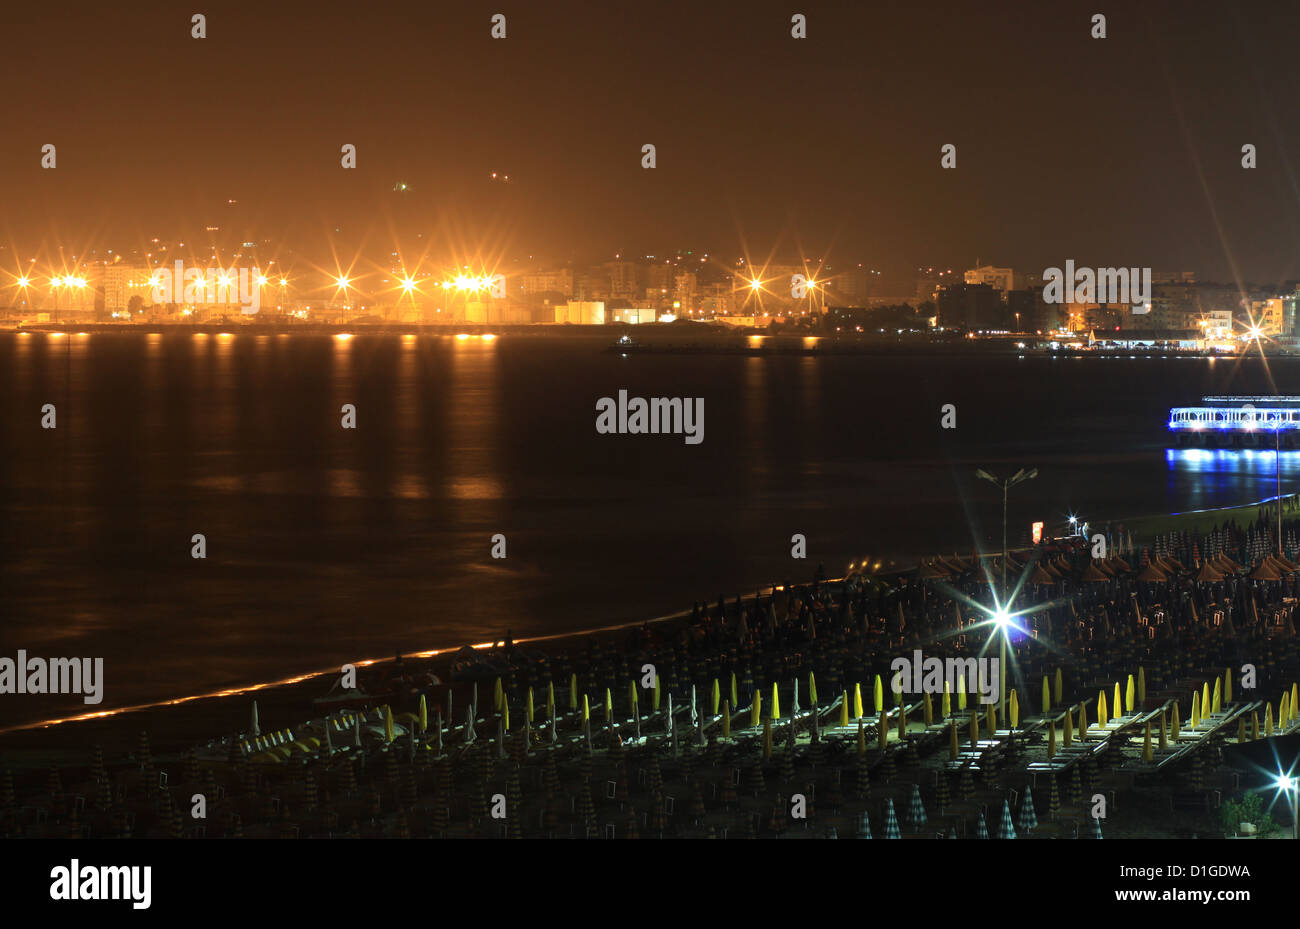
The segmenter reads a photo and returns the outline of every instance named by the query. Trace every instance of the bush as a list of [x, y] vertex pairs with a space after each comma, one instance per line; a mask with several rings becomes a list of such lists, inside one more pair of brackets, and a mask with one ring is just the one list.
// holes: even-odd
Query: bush
[[1260, 836], [1266, 834], [1277, 828], [1270, 814], [1265, 812], [1261, 797], [1255, 793], [1240, 794], [1239, 799], [1229, 799], [1222, 804], [1219, 815], [1225, 835], [1236, 835], [1239, 831], [1241, 823], [1254, 823]]

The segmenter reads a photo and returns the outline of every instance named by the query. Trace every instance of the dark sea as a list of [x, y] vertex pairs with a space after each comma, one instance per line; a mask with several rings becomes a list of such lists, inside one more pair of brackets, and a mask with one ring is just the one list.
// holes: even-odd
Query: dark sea
[[[919, 555], [1000, 546], [1001, 494], [973, 472], [1037, 467], [1039, 476], [1010, 493], [1011, 543], [1024, 542], [1034, 519], [1059, 529], [1073, 513], [1099, 526], [1128, 517], [1246, 503], [1273, 494], [1275, 458], [1270, 452], [1177, 452], [1167, 449], [1167, 410], [1213, 393], [1300, 393], [1300, 362], [1187, 359], [1070, 359], [916, 355], [770, 356], [610, 353], [607, 339], [504, 335], [493, 340], [436, 336], [176, 333], [0, 334], [0, 656], [103, 657], [106, 682], [104, 704], [87, 708], [77, 696], [0, 695], [0, 726], [218, 690], [410, 651], [579, 630], [651, 618], [775, 582], [809, 580], [820, 562], [832, 577], [859, 559], [911, 566]], [[704, 398], [704, 440], [692, 446], [679, 435], [598, 435], [595, 402], [622, 389], [632, 396]], [[1295, 490], [1300, 452], [1282, 453], [1283, 490]], [[941, 429], [941, 406], [955, 403], [957, 428]], [[807, 537], [807, 560], [790, 557], [795, 533]], [[341, 429], [342, 405], [356, 408], [356, 429]], [[41, 428], [44, 404], [55, 404], [57, 428]], [[491, 558], [492, 537], [504, 534], [507, 558]], [[190, 557], [195, 533], [206, 538], [206, 559]]]

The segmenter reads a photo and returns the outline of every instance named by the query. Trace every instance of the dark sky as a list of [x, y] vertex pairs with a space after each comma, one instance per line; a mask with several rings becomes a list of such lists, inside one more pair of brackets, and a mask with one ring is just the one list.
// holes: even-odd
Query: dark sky
[[[403, 250], [404, 254], [590, 259], [684, 248], [755, 259], [810, 257], [901, 272], [918, 264], [970, 266], [976, 259], [1026, 270], [1076, 263], [1194, 270], [1204, 280], [1300, 278], [1300, 87], [1295, 48], [1300, 6], [1293, 3], [1107, 2], [668, 2], [199, 3], [144, 12], [130, 4], [9, 4], [4, 34], [5, 126], [0, 135], [0, 238], [12, 250], [122, 248], [219, 224], [227, 232], [284, 238], [306, 255]], [[208, 15], [208, 39], [189, 38], [191, 12]], [[958, 169], [940, 170], [940, 145], [958, 145]], [[791, 13], [808, 15], [808, 39], [790, 38]], [[1089, 38], [1092, 13], [1108, 14], [1108, 38]], [[338, 167], [344, 142], [358, 146], [358, 170]], [[1241, 145], [1258, 145], [1258, 170], [1241, 169]], [[490, 39], [490, 16], [507, 15], [508, 39]], [[40, 169], [40, 147], [57, 144], [58, 168]], [[658, 146], [658, 168], [642, 170], [640, 147]]]

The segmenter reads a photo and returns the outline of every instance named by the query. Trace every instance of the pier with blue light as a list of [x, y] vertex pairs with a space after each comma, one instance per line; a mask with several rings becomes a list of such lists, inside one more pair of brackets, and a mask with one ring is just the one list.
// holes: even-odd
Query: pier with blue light
[[1200, 406], [1174, 407], [1169, 411], [1168, 429], [1176, 436], [1179, 446], [1204, 446], [1226, 448], [1300, 447], [1300, 396], [1213, 396], [1203, 398]]

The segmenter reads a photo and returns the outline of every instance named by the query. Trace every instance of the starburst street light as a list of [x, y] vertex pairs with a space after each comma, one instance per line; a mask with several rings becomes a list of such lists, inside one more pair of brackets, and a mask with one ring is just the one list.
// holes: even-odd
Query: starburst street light
[[997, 600], [998, 608], [994, 615], [995, 624], [1001, 633], [1000, 640], [1000, 681], [1001, 689], [999, 714], [1004, 725], [1008, 725], [1006, 699], [1007, 646], [1008, 630], [1012, 614], [1008, 612], [1007, 607], [1014, 598], [1007, 598], [1006, 575], [1008, 554], [1007, 537], [1007, 500], [1010, 487], [1037, 477], [1037, 468], [1027, 470], [1022, 468], [1005, 481], [1000, 481], [993, 474], [978, 468], [975, 475], [1003, 488], [1003, 537], [1000, 594]]
[[1293, 838], [1300, 840], [1300, 779], [1288, 774], [1280, 774], [1275, 777], [1275, 785], [1279, 792], [1286, 793], [1292, 809], [1293, 827]]

